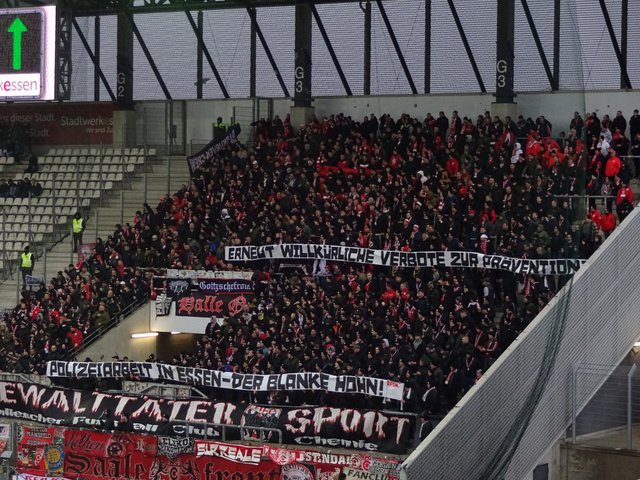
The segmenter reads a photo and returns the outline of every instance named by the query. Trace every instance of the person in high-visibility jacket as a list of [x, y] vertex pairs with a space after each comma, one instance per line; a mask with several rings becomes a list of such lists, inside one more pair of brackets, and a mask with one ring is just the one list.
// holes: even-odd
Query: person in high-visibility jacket
[[26, 278], [28, 275], [32, 275], [33, 270], [35, 261], [35, 258], [28, 245], [24, 249], [20, 256], [20, 268], [22, 273], [23, 289], [24, 291], [26, 288]]
[[72, 220], [73, 245], [74, 252], [78, 252], [78, 247], [82, 242], [82, 235], [84, 231], [85, 227], [85, 222], [80, 212], [76, 212]]
[[213, 137], [214, 141], [218, 141], [223, 140], [227, 133], [227, 125], [223, 122], [221, 117], [218, 117], [216, 122], [213, 125]]

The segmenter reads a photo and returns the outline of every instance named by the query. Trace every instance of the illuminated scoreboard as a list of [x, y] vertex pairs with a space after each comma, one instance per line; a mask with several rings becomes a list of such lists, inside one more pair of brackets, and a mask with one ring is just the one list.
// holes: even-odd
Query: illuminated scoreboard
[[53, 100], [55, 95], [55, 79], [56, 13], [55, 6], [6, 9], [0, 9], [0, 100]]

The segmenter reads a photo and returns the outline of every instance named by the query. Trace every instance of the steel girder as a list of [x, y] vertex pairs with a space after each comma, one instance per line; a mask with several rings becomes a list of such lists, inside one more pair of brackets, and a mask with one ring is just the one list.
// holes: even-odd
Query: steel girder
[[[127, 10], [134, 14], [145, 13], [174, 12], [178, 11], [193, 10], [227, 9], [272, 7], [311, 3], [307, 0], [60, 0], [59, 5], [72, 11], [74, 16], [112, 15]], [[352, 3], [359, 2], [359, 0], [313, 0], [314, 5], [336, 3]]]

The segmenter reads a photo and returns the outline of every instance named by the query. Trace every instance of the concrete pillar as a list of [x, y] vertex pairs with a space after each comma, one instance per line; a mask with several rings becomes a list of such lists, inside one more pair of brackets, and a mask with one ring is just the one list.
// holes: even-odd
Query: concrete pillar
[[306, 125], [314, 112], [312, 105], [312, 83], [311, 79], [312, 65], [311, 55], [312, 49], [312, 15], [310, 5], [301, 3], [296, 5], [295, 10], [295, 59], [294, 82], [294, 94], [293, 92], [294, 105], [291, 109], [291, 124], [293, 128], [297, 130], [301, 125]]
[[515, 13], [514, 0], [498, 0], [497, 7], [496, 59], [496, 103], [512, 103], [514, 99], [514, 19]]
[[133, 147], [137, 146], [137, 121], [136, 112], [133, 110], [115, 110], [113, 113], [113, 147]]
[[506, 116], [509, 116], [514, 122], [517, 121], [518, 115], [518, 107], [517, 103], [504, 103], [492, 102], [491, 107], [491, 116], [499, 116], [503, 121]]
[[310, 5], [304, 3], [300, 3], [295, 5], [295, 60], [294, 83], [294, 103], [296, 107], [310, 107], [312, 102], [312, 15]]
[[291, 125], [295, 130], [299, 129], [301, 125], [306, 125], [315, 113], [315, 107], [299, 107], [293, 106], [290, 111], [291, 119]]
[[122, 109], [129, 109], [133, 108], [133, 66], [134, 62], [133, 43], [133, 30], [130, 22], [126, 14], [122, 13], [117, 16], [117, 68], [116, 91], [116, 98], [117, 108]]

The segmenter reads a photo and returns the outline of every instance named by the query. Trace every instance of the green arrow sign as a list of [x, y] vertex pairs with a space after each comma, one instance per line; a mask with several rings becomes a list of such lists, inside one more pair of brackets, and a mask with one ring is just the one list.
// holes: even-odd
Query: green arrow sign
[[20, 18], [16, 16], [16, 18], [11, 24], [8, 30], [8, 32], [13, 34], [13, 70], [18, 71], [22, 69], [22, 34], [27, 31], [27, 28]]

